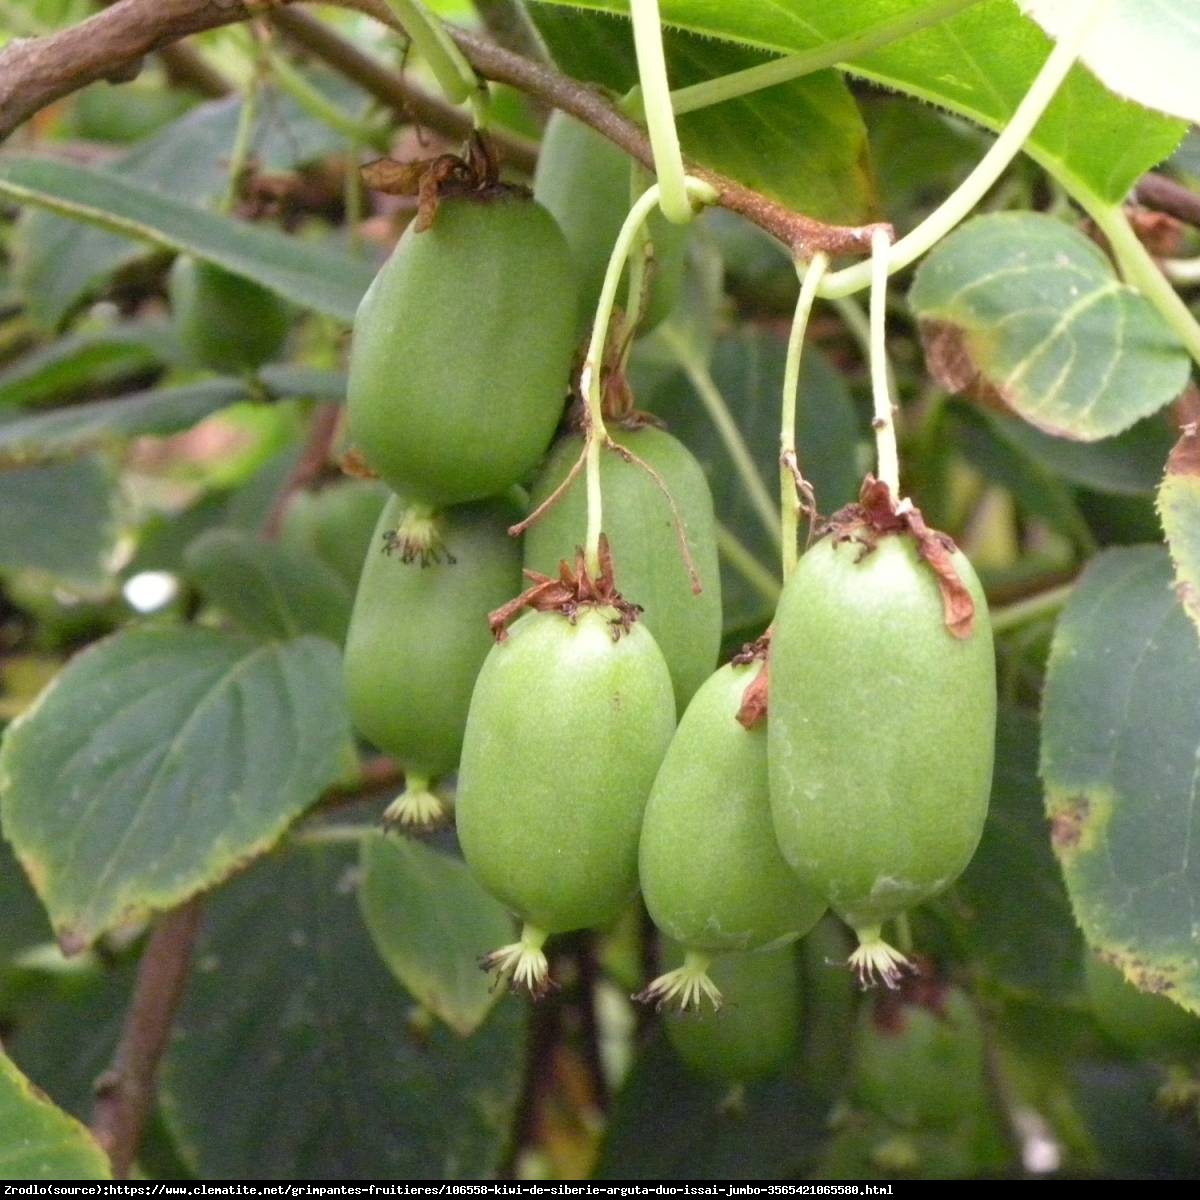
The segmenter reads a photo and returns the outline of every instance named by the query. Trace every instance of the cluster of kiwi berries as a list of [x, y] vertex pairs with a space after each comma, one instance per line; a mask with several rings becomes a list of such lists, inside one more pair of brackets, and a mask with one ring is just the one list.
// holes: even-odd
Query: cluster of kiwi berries
[[[677, 946], [681, 964], [649, 985], [642, 998], [692, 1008], [721, 1005], [716, 971], [752, 1019], [756, 994], [794, 1007], [794, 956], [775, 952], [807, 934], [829, 906], [859, 934], [855, 963], [864, 979], [892, 980], [903, 961], [881, 941], [882, 924], [947, 886], [967, 864], [980, 835], [990, 787], [995, 708], [992, 648], [983, 595], [966, 559], [877, 486], [805, 554], [784, 592], [771, 635], [714, 673], [722, 630], [715, 525], [705, 474], [689, 451], [659, 426], [627, 411], [614, 420], [600, 470], [605, 535], [598, 567], [583, 560], [588, 499], [581, 464], [587, 422], [563, 415], [611, 246], [629, 204], [629, 163], [597, 135], [559, 114], [549, 124], [533, 193], [499, 181], [486, 153], [435, 163], [422, 186], [419, 211], [364, 298], [354, 326], [348, 398], [352, 447], [394, 493], [383, 510], [359, 583], [344, 655], [351, 716], [359, 732], [406, 767], [406, 788], [387, 814], [396, 825], [422, 829], [453, 816], [465, 859], [482, 884], [524, 922], [518, 942], [487, 955], [485, 963], [536, 995], [550, 985], [543, 945], [549, 934], [613, 923], [640, 889], [655, 923]], [[682, 231], [654, 218], [655, 273], [637, 327], [647, 329], [675, 303], [682, 267]], [[453, 804], [443, 780], [458, 773]]]

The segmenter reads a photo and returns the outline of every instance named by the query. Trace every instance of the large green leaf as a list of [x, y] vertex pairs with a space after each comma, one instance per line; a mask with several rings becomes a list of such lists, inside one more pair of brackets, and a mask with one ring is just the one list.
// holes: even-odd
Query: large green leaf
[[76, 461], [0, 469], [0, 568], [36, 568], [67, 579], [91, 583], [103, 577], [118, 534], [113, 472], [94, 455]]
[[1196, 801], [1200, 755], [1200, 648], [1194, 628], [1175, 594], [1168, 554], [1160, 547], [1110, 549], [1095, 559], [1074, 590], [1055, 633], [1045, 690], [1041, 763], [1053, 844], [1062, 865], [1075, 914], [1088, 940], [1143, 990], [1163, 993], [1193, 1012], [1200, 1012], [1200, 857], [1192, 848], [1200, 842], [1200, 808]]
[[1047, 433], [1091, 441], [1117, 434], [1166, 405], [1179, 394], [1188, 379], [1190, 359], [1157, 312], [1141, 294], [1119, 281], [1102, 251], [1082, 234], [1043, 214], [1007, 213], [977, 217], [942, 242], [920, 266], [908, 298], [919, 319], [930, 370], [946, 387], [1003, 403]]
[[[18, 280], [32, 316], [44, 326], [58, 326], [83, 298], [95, 292], [115, 270], [145, 255], [145, 246], [117, 234], [46, 212], [26, 212], [17, 233]], [[107, 165], [105, 169], [138, 187], [201, 206], [213, 204], [227, 189], [228, 164], [240, 115], [240, 96], [204, 103]], [[268, 89], [261, 94], [250, 146], [258, 168], [268, 172], [286, 171], [345, 147], [344, 136], [303, 112], [291, 98]], [[347, 100], [359, 93], [343, 83], [334, 99]]]
[[362, 924], [355, 899], [356, 859], [351, 845], [305, 843], [260, 864], [216, 894], [205, 916], [193, 974], [163, 1071], [164, 1104], [181, 1145], [204, 1178], [275, 1179], [480, 1179], [494, 1174], [506, 1146], [522, 1069], [522, 1005], [504, 1002], [481, 1029], [466, 1040], [425, 1019], [382, 964]]
[[479, 967], [480, 956], [513, 940], [513, 922], [506, 909], [483, 890], [462, 861], [405, 838], [373, 831], [363, 839], [360, 897], [363, 918], [384, 961], [415, 998], [461, 1036], [469, 1036], [482, 1023], [500, 994], [493, 981]]
[[348, 627], [353, 594], [346, 582], [317, 556], [305, 550], [268, 543], [246, 531], [220, 527], [205, 533], [190, 546], [185, 555], [185, 570], [207, 599], [228, 614], [246, 632], [268, 637], [290, 637], [305, 633], [319, 634], [340, 645]]
[[[220, 377], [193, 383], [138, 392], [107, 400], [0, 419], [0, 465], [60, 458], [94, 446], [102, 446], [128, 437], [147, 435], [163, 436], [179, 432], [232, 404], [256, 398], [256, 393], [246, 380]], [[258, 377], [270, 398], [306, 397], [337, 402], [344, 398], [345, 376], [339, 372], [277, 366], [263, 369]]]
[[[1111, 90], [1143, 105], [1200, 123], [1200, 90], [1195, 83], [1200, 69], [1200, 23], [1193, 0], [1113, 0], [1088, 38], [1080, 57]], [[1021, 0], [1021, 7], [1056, 37], [1070, 20], [1079, 3], [1089, 3], [1093, 0]]]
[[[1049, 39], [1008, 0], [983, 0], [954, 17], [844, 65], [852, 72], [963, 115], [995, 130], [1005, 125], [1049, 52]], [[1112, 203], [1120, 201], [1141, 173], [1171, 153], [1184, 133], [1184, 122], [1158, 115], [1114, 97], [1084, 68], [1074, 69], [1027, 145], [1028, 152], [1070, 188]], [[794, 53], [863, 32], [903, 13], [926, 6], [928, 0], [776, 0], [769, 4], [720, 0], [660, 0], [662, 21], [703, 35], [730, 40], [781, 53]], [[627, 14], [629, 0], [551, 0], [566, 5]]]
[[1060, 872], [1046, 837], [1046, 821], [1038, 776], [1038, 723], [1032, 715], [1016, 709], [1002, 709], [997, 731], [996, 766], [989, 812], [983, 836], [972, 862], [956, 884], [946, 910], [953, 913], [974, 962], [994, 978], [1012, 988], [1059, 1000], [1077, 996], [1082, 986], [1082, 940], [1074, 922]]
[[339, 775], [348, 731], [336, 647], [309, 636], [287, 643], [266, 643], [196, 628], [128, 629], [77, 654], [33, 706], [7, 729], [0, 755], [0, 808], [5, 832], [47, 909], [63, 948], [79, 949], [124, 920], [173, 905], [224, 878], [275, 841], [291, 821]]
[[[867, 132], [853, 95], [836, 73], [824, 71], [680, 116], [677, 123], [683, 152], [690, 160], [730, 176], [798, 210], [829, 221], [856, 223], [869, 219], [873, 211], [874, 191], [867, 163]], [[628, 23], [596, 14], [561, 14], [543, 11], [539, 24], [557, 61], [569, 72], [625, 92], [637, 82], [636, 56]], [[672, 85], [678, 87], [728, 74], [759, 63], [769, 56], [742, 46], [669, 30], [665, 46]]]
[[[276, 231], [223, 216], [140, 183], [105, 171], [48, 159], [8, 156], [0, 159], [0, 195], [10, 201], [42, 208], [161, 248], [188, 253], [258, 283], [298, 305], [350, 322], [374, 272], [369, 266], [345, 254], [339, 254]], [[52, 270], [57, 258], [45, 266]]]
[[44, 913], [8, 844], [0, 838], [0, 970], [11, 955], [32, 945], [45, 941], [50, 935], [50, 929]]
[[109, 1163], [100, 1148], [81, 1125], [44, 1098], [4, 1055], [0, 1053], [0, 1179], [24, 1181], [102, 1179], [112, 1179]]
[[1189, 427], [1181, 436], [1168, 461], [1165, 475], [1158, 493], [1157, 505], [1175, 568], [1177, 592], [1182, 603], [1194, 622], [1200, 627], [1200, 437], [1194, 427]]
[[173, 336], [162, 322], [139, 321], [122, 323], [66, 336], [26, 354], [0, 371], [0, 406], [26, 406], [62, 402], [64, 397], [110, 385], [161, 367], [174, 359], [176, 352]]

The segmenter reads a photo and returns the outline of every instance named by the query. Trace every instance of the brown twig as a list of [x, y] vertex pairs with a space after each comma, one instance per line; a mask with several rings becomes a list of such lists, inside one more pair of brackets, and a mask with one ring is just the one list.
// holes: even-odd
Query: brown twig
[[1150, 172], [1141, 177], [1135, 189], [1135, 198], [1146, 207], [1166, 213], [1192, 226], [1200, 228], [1200, 195], [1168, 176], [1155, 172]]
[[[653, 170], [653, 155], [646, 130], [615, 109], [602, 94], [548, 66], [513, 53], [476, 34], [449, 26], [449, 31], [477, 72], [494, 81], [507, 84], [547, 102], [591, 126], [647, 168]], [[717, 204], [743, 216], [783, 242], [795, 254], [865, 252], [878, 225], [850, 226], [829, 225], [794, 211], [713, 171], [690, 165], [691, 173], [711, 184], [717, 192]]]
[[190, 46], [182, 41], [164, 46], [159, 52], [159, 57], [165, 67], [169, 82], [185, 86], [205, 97], [212, 99], [225, 97], [233, 91], [233, 86], [217, 68], [213, 66]]
[[[283, 9], [296, 0], [122, 0], [81, 23], [46, 37], [11, 41], [0, 52], [0, 139], [52, 102], [99, 78], [131, 77], [142, 57], [190, 34], [263, 15], [269, 9], [277, 21]], [[520, 56], [475, 33], [449, 28], [473, 67], [486, 78], [511, 85], [584, 121], [650, 169], [654, 160], [646, 132], [595, 90], [543, 64]], [[718, 204], [742, 215], [781, 240], [795, 254], [865, 252], [877, 226], [832, 226], [791, 210], [734, 181], [700, 167], [691, 169], [715, 189]], [[338, 0], [341, 6], [364, 11], [395, 27], [397, 18], [383, 0]]]
[[127, 1178], [140, 1143], [144, 1126], [154, 1100], [158, 1064], [168, 1042], [171, 1026], [185, 987], [202, 908], [202, 898], [196, 897], [163, 916], [155, 927], [140, 962], [130, 1004], [111, 1067], [98, 1079], [90, 1129], [110, 1158], [115, 1178]]
[[330, 401], [318, 405], [313, 414], [307, 439], [294, 466], [274, 499], [262, 528], [262, 536], [269, 541], [278, 537], [287, 508], [296, 493], [305, 489], [319, 478], [330, 461], [333, 443], [343, 409], [341, 404]]
[[[466, 139], [474, 128], [469, 113], [427, 93], [361, 50], [324, 23], [300, 9], [282, 9], [272, 14], [272, 23], [292, 40], [356, 83], [399, 116], [453, 139]], [[501, 130], [492, 130], [489, 137], [503, 160], [526, 174], [532, 173], [537, 161], [537, 146], [532, 140]]]

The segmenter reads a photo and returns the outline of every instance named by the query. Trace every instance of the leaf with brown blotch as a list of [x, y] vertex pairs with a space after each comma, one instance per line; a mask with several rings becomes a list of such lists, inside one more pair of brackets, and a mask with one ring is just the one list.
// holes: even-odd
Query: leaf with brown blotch
[[1200, 627], [1200, 504], [1200, 427], [1194, 421], [1182, 426], [1181, 435], [1168, 458], [1165, 475], [1157, 493], [1157, 507], [1167, 541], [1174, 570], [1176, 594], [1195, 624]]

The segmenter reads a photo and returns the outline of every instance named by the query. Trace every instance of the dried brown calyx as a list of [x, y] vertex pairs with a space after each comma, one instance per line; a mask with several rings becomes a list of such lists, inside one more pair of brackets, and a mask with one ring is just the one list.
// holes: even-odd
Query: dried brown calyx
[[439, 203], [446, 198], [465, 196], [484, 201], [514, 196], [528, 197], [532, 194], [527, 187], [500, 181], [498, 160], [486, 136], [475, 130], [469, 139], [462, 155], [443, 154], [432, 158], [404, 162], [384, 157], [365, 164], [361, 169], [362, 182], [369, 188], [389, 194], [418, 197], [417, 214], [413, 227], [416, 232], [422, 232], [432, 225]]
[[641, 607], [624, 599], [615, 586], [610, 548], [606, 536], [601, 534], [599, 542], [599, 570], [595, 578], [588, 571], [583, 550], [577, 549], [573, 566], [565, 560], [560, 561], [558, 577], [553, 577], [529, 570], [523, 572], [532, 584], [523, 593], [489, 613], [489, 626], [497, 643], [506, 639], [508, 623], [524, 608], [540, 612], [557, 612], [573, 623], [581, 608], [611, 608], [615, 614], [611, 622], [614, 641], [631, 628], [641, 613]]
[[749, 730], [766, 718], [768, 710], [769, 677], [769, 649], [773, 628], [769, 627], [758, 639], [743, 645], [742, 649], [732, 657], [731, 662], [738, 665], [748, 665], [756, 661], [762, 661], [762, 668], [755, 678], [746, 688], [736, 718], [743, 727]]
[[942, 600], [944, 624], [953, 637], [964, 639], [972, 633], [975, 607], [969, 591], [958, 574], [952, 559], [957, 547], [949, 536], [928, 526], [919, 509], [906, 499], [898, 501], [893, 497], [887, 484], [868, 474], [864, 480], [858, 501], [844, 507], [834, 514], [819, 531], [819, 536], [831, 536], [840, 541], [853, 541], [862, 545], [864, 555], [873, 551], [881, 537], [896, 534], [910, 536], [914, 541], [920, 556], [934, 572]]

